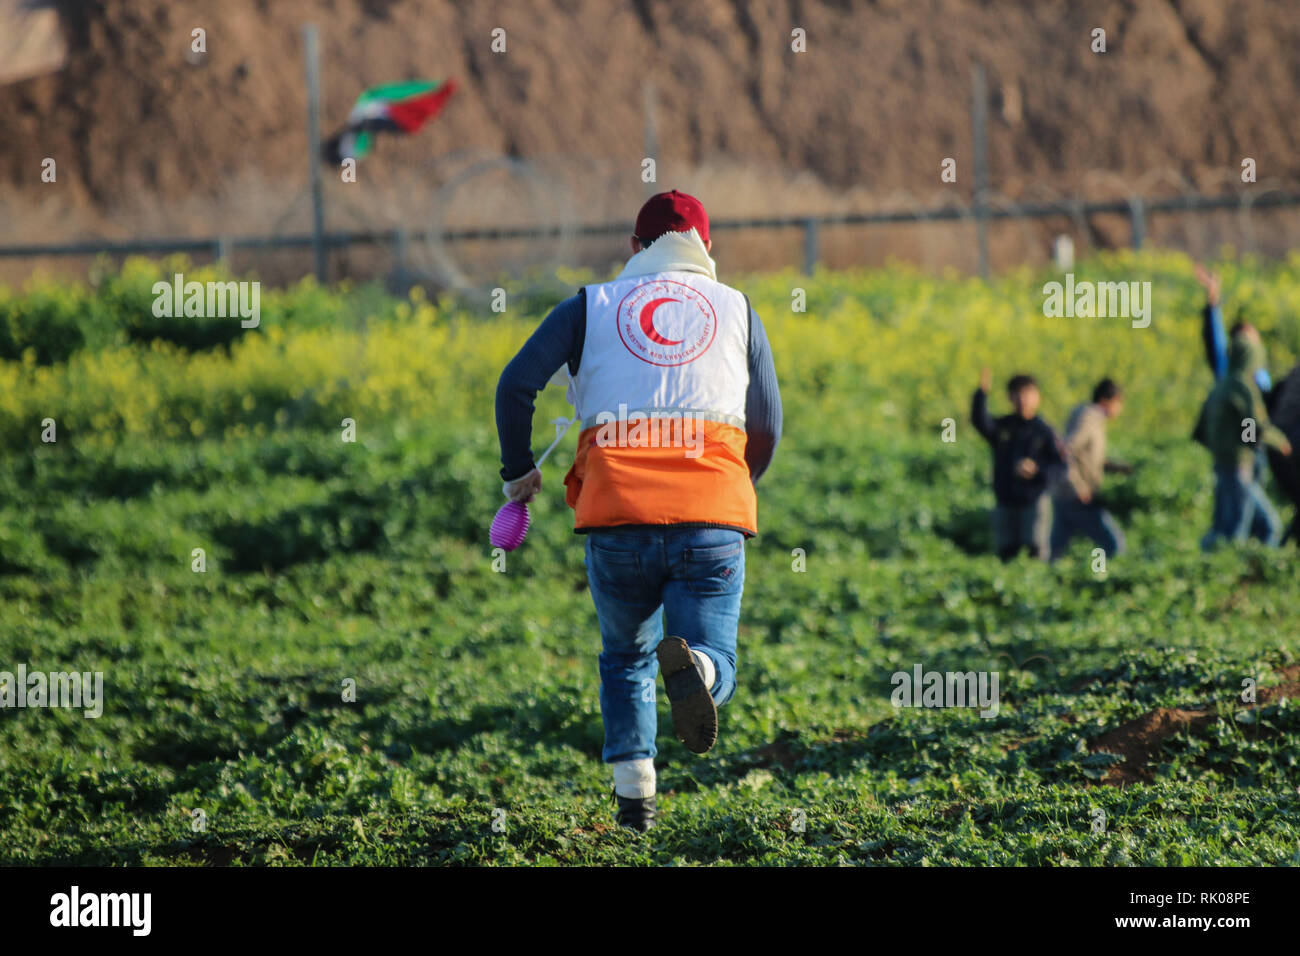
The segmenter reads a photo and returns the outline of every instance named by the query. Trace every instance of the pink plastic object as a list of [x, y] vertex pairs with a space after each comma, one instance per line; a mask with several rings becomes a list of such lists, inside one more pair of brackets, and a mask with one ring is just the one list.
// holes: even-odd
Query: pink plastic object
[[[501, 507], [494, 518], [490, 530], [490, 542], [493, 547], [499, 547], [507, 551], [513, 551], [523, 543], [530, 526], [530, 515], [526, 504], [511, 501]], [[553, 423], [557, 425], [564, 424], [563, 430], [557, 428], [557, 434], [555, 439], [537, 461], [535, 467], [539, 469], [570, 428], [579, 419], [576, 415], [570, 419], [556, 418]]]
[[530, 525], [530, 514], [526, 504], [510, 501], [501, 507], [494, 518], [490, 530], [490, 542], [493, 547], [499, 547], [507, 551], [512, 551], [519, 547], [525, 539]]

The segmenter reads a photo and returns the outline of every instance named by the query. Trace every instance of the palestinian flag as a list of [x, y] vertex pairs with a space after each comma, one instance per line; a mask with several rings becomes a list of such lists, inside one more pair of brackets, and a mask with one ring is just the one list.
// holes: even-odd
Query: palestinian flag
[[362, 93], [351, 110], [345, 127], [323, 144], [322, 151], [325, 160], [336, 166], [345, 158], [361, 159], [370, 151], [374, 133], [381, 131], [413, 133], [440, 112], [456, 88], [453, 80], [441, 81], [410, 81], [373, 87]]

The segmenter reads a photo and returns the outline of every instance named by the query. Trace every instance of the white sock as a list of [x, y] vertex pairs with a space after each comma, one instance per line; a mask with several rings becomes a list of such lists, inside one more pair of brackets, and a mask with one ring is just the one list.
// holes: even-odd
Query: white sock
[[652, 758], [642, 758], [631, 760], [611, 763], [617, 795], [629, 798], [643, 798], [655, 795], [656, 779], [655, 769]]
[[694, 658], [702, 664], [704, 675], [704, 682], [708, 691], [712, 693], [716, 677], [716, 668], [711, 658], [702, 652], [691, 648], [691, 653]]

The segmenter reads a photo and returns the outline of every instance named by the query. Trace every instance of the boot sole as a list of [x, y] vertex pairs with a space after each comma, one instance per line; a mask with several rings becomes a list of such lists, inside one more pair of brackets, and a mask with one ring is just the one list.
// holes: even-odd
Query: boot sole
[[670, 703], [674, 732], [677, 738], [693, 753], [702, 754], [710, 750], [717, 740], [718, 726], [716, 706], [696, 667], [688, 646], [682, 638], [666, 637], [659, 644], [656, 653]]

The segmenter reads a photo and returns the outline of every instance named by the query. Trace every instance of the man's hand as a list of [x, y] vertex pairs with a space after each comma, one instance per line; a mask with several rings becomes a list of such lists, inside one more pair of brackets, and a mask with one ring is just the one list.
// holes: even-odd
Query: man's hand
[[1091, 503], [1092, 499], [1092, 495], [1090, 491], [1086, 489], [1077, 492], [1078, 499], [1082, 504], [1087, 505]]
[[1016, 465], [1016, 473], [1020, 478], [1028, 480], [1033, 478], [1038, 472], [1038, 467], [1035, 461], [1029, 458], [1022, 458]]
[[1282, 444], [1279, 449], [1280, 453], [1285, 457], [1290, 457], [1292, 453], [1292, 446], [1288, 440], [1284, 439]]
[[980, 390], [986, 393], [991, 389], [992, 377], [991, 369], [986, 366], [981, 369], [979, 386]]
[[503, 485], [503, 491], [508, 500], [523, 503], [529, 502], [541, 489], [541, 472], [535, 467], [526, 474]]
[[1196, 277], [1198, 282], [1205, 290], [1208, 304], [1213, 306], [1218, 304], [1221, 284], [1219, 275], [1206, 269], [1203, 265], [1197, 263], [1196, 268]]

